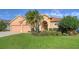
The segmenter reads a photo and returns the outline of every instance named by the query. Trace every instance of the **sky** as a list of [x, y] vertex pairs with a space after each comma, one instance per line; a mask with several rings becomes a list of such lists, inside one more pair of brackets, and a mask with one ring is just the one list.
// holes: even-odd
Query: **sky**
[[[63, 18], [61, 17], [65, 16], [69, 16], [67, 15], [76, 16], [79, 18], [79, 9], [37, 9], [40, 13], [41, 14], [46, 14], [51, 17]], [[30, 10], [28, 9], [0, 9], [0, 19], [8, 20], [12, 20], [14, 18], [19, 15], [19, 16], [23, 16]]]

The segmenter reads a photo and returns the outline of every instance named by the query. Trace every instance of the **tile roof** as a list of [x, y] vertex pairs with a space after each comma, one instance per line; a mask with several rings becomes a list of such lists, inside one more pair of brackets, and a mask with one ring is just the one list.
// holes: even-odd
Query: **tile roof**
[[48, 19], [50, 20], [48, 21], [53, 22], [58, 22], [62, 20], [59, 18], [52, 17]]

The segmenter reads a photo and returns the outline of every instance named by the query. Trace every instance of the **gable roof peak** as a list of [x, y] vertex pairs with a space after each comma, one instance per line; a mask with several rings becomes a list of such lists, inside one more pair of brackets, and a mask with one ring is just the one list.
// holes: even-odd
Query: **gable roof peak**
[[14, 18], [21, 17], [23, 17], [24, 19], [25, 16], [18, 15]]
[[10, 23], [12, 23], [15, 19], [20, 18], [25, 18], [25, 16], [18, 15], [16, 16], [14, 17], [16, 18], [12, 18], [14, 19], [9, 22]]

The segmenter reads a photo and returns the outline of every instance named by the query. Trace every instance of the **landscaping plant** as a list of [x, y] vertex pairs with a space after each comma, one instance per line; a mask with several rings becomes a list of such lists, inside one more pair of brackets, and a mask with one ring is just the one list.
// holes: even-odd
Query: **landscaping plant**
[[31, 24], [31, 28], [32, 30], [30, 31], [34, 31], [39, 32], [39, 28], [40, 22], [43, 18], [37, 10], [31, 10], [27, 12], [25, 16], [25, 17], [27, 21], [27, 22]]
[[5, 30], [7, 26], [2, 19], [1, 21], [0, 19], [0, 31], [1, 31]]
[[75, 16], [64, 16], [60, 22], [59, 25], [59, 30], [63, 33], [67, 33], [71, 35], [73, 35], [77, 32], [74, 31], [79, 27], [79, 21], [77, 17]]

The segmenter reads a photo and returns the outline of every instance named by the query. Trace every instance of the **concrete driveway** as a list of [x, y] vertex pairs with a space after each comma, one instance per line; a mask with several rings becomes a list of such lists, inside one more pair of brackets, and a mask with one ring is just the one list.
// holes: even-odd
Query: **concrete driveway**
[[7, 32], [0, 32], [0, 37], [3, 37], [16, 34], [21, 34], [19, 33], [18, 33], [6, 31]]

